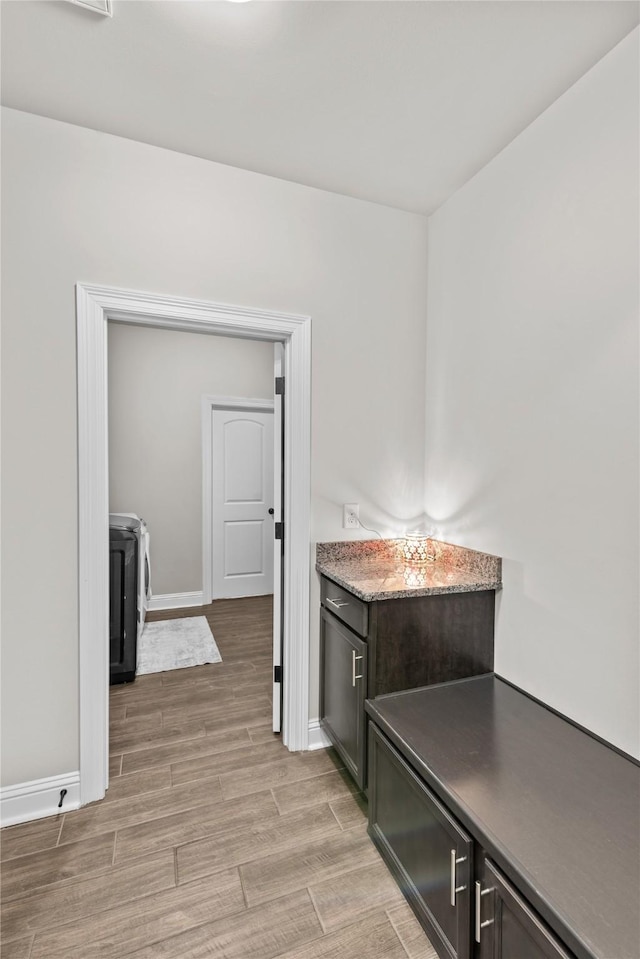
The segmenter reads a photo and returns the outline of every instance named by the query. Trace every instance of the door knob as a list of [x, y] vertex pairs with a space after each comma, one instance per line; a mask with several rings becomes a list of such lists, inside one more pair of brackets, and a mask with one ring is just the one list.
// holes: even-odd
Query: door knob
[[274, 515], [274, 508], [269, 508], [268, 511], [269, 515]]

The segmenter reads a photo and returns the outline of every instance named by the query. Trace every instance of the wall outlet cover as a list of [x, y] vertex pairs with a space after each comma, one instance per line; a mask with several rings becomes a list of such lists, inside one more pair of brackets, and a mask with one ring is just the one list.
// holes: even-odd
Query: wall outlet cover
[[343, 505], [343, 528], [348, 529], [352, 529], [359, 528], [360, 525], [359, 520], [359, 504], [352, 503]]

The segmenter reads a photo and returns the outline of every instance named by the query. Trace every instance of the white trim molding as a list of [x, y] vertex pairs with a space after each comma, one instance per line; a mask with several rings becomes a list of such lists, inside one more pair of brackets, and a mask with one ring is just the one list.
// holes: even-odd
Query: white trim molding
[[75, 4], [81, 6], [94, 12], [106, 16], [113, 17], [112, 0], [71, 0], [69, 1]]
[[205, 394], [201, 397], [201, 439], [202, 461], [202, 548], [203, 604], [212, 603], [213, 594], [212, 583], [213, 551], [212, 532], [212, 488], [213, 484], [212, 473], [213, 452], [211, 426], [211, 414], [214, 409], [237, 410], [268, 412], [274, 412], [274, 400], [243, 398]]
[[309, 720], [308, 729], [308, 749], [313, 750], [321, 748], [326, 748], [331, 746], [331, 742], [321, 728], [319, 719]]
[[[65, 775], [49, 777], [19, 784], [0, 789], [0, 822], [2, 827], [63, 813], [79, 808], [80, 804], [80, 773], [76, 771]], [[63, 790], [67, 790], [64, 797], [60, 797]]]
[[291, 751], [304, 750], [308, 747], [309, 657], [309, 578], [311, 321], [309, 317], [80, 284], [76, 288], [78, 365], [79, 627], [80, 738], [80, 805], [103, 798], [108, 784], [108, 686], [109, 682], [108, 641], [109, 613], [107, 363], [107, 321], [279, 342], [284, 344], [284, 373], [286, 380], [287, 413], [285, 424], [285, 550], [283, 642], [284, 683], [283, 742]]
[[204, 599], [202, 591], [164, 594], [153, 595], [147, 604], [150, 611], [155, 611], [194, 607], [198, 607], [204, 605]]

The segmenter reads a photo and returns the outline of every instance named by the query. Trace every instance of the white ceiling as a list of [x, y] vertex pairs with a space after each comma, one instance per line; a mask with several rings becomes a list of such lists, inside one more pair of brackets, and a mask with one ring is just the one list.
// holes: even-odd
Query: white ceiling
[[2, 101], [5, 105], [327, 190], [425, 214], [434, 210], [639, 23], [640, 3], [623, 0], [323, 0], [257, 0], [247, 3], [203, 0], [114, 0], [112, 20], [61, 0], [4, 0], [2, 7]]

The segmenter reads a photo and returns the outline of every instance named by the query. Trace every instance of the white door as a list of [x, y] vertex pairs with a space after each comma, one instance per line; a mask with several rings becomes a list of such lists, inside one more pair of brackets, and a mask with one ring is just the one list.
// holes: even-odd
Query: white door
[[273, 478], [273, 412], [215, 409], [212, 413], [212, 593], [213, 599], [272, 594], [273, 590], [274, 527]]
[[[284, 592], [284, 539], [282, 531], [279, 539], [274, 536], [273, 549], [274, 587], [273, 618], [273, 656], [272, 727], [274, 732], [281, 732], [283, 695], [282, 674], [282, 632]], [[284, 469], [284, 348], [282, 343], [274, 343], [274, 379], [275, 383], [274, 410], [274, 521], [280, 525], [280, 531], [284, 530], [284, 517], [283, 513], [284, 493], [283, 483]]]

